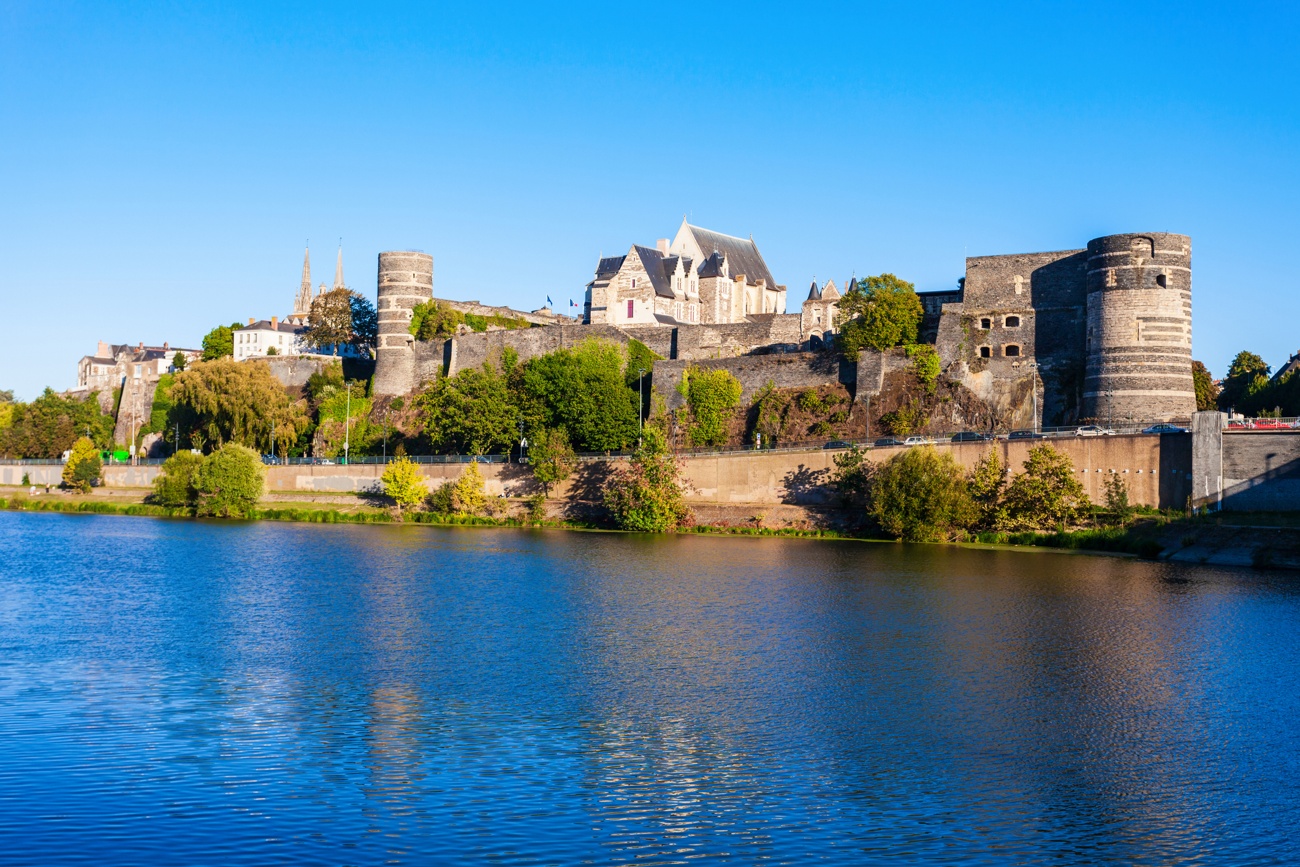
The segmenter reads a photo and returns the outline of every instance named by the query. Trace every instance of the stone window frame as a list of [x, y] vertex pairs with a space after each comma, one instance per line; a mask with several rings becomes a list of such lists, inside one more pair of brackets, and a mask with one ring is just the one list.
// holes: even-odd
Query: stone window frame
[[1013, 357], [1018, 358], [1023, 357], [1022, 352], [1022, 348], [1020, 344], [1011, 343], [1003, 346], [1003, 357]]
[[992, 347], [987, 345], [979, 346], [979, 358], [992, 358]]
[[981, 330], [991, 330], [993, 322], [992, 317], [980, 317], [980, 326]]
[[1005, 315], [1003, 322], [1003, 328], [1017, 328], [1021, 327], [1021, 317], [1016, 314]]

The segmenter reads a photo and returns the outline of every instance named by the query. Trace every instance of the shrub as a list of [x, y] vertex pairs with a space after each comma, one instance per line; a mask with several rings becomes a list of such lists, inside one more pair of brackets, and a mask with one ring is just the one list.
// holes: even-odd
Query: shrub
[[934, 392], [936, 382], [942, 370], [941, 362], [934, 346], [927, 344], [911, 344], [906, 347], [905, 352], [912, 361], [912, 369], [919, 382], [930, 392]]
[[985, 530], [995, 530], [1003, 524], [1003, 495], [1006, 484], [1007, 469], [994, 450], [989, 450], [980, 459], [972, 469], [968, 478], [968, 490], [976, 509], [977, 516], [976, 523], [979, 528]]
[[783, 431], [785, 416], [790, 404], [776, 389], [773, 382], [769, 380], [757, 393], [751, 410], [752, 424], [750, 435], [751, 442], [758, 443], [761, 435], [763, 444], [772, 447], [778, 442]]
[[739, 405], [742, 387], [738, 379], [726, 369], [714, 370], [693, 366], [686, 370], [679, 390], [685, 397], [692, 416], [689, 435], [692, 444], [696, 446], [717, 446], [725, 444], [728, 438], [728, 422], [734, 408]]
[[923, 316], [922, 304], [911, 283], [901, 280], [891, 273], [869, 277], [844, 294], [839, 304], [840, 333], [835, 340], [844, 356], [853, 357], [862, 349], [884, 350], [896, 346], [915, 343]]
[[417, 465], [404, 457], [400, 457], [386, 466], [381, 479], [385, 494], [395, 501], [400, 515], [404, 508], [415, 508], [427, 497], [428, 493], [424, 479]]
[[868, 508], [870, 501], [870, 488], [872, 465], [867, 459], [865, 451], [854, 445], [848, 450], [833, 457], [835, 467], [830, 476], [830, 483], [841, 501], [845, 506], [862, 509]]
[[543, 494], [535, 494], [525, 499], [526, 511], [525, 517], [529, 522], [539, 523], [545, 520], [546, 516], [546, 496]]
[[245, 517], [255, 508], [263, 492], [264, 470], [260, 457], [251, 449], [235, 443], [227, 443], [209, 456], [196, 471], [194, 484], [198, 497], [198, 514], [207, 516], [228, 517]]
[[482, 515], [486, 509], [487, 499], [483, 478], [476, 462], [470, 462], [457, 480], [446, 482], [429, 497], [430, 506], [434, 511], [446, 514], [454, 514], [475, 516]]
[[690, 522], [692, 514], [684, 502], [680, 463], [668, 450], [664, 433], [656, 426], [648, 426], [644, 432], [642, 442], [634, 453], [629, 465], [614, 472], [605, 485], [604, 501], [619, 528], [643, 532], [665, 532]]
[[1031, 449], [1021, 472], [1013, 479], [1006, 492], [1006, 521], [1011, 528], [1028, 530], [1062, 528], [1074, 521], [1089, 504], [1088, 498], [1074, 472], [1070, 457], [1045, 444]]
[[906, 449], [882, 464], [872, 476], [870, 493], [872, 514], [887, 533], [907, 541], [937, 541], [952, 538], [964, 532], [975, 520], [976, 511], [966, 487], [965, 474], [947, 451], [941, 453], [929, 446]]
[[63, 469], [62, 482], [64, 486], [84, 493], [89, 491], [93, 485], [99, 481], [102, 471], [102, 461], [98, 449], [88, 437], [81, 437], [73, 443], [70, 455]]
[[198, 495], [195, 485], [197, 473], [204, 461], [203, 457], [188, 451], [182, 451], [175, 454], [164, 462], [161, 473], [154, 481], [151, 500], [154, 504], [169, 507], [188, 507], [196, 504]]
[[1132, 518], [1133, 508], [1130, 503], [1127, 485], [1119, 474], [1111, 473], [1104, 484], [1104, 495], [1107, 510], [1120, 525], [1127, 525]]
[[796, 400], [799, 409], [805, 412], [820, 412], [823, 408], [823, 401], [815, 388], [807, 388], [800, 392]]
[[22, 486], [30, 486], [31, 484], [29, 473], [24, 472], [22, 476], [21, 483]]

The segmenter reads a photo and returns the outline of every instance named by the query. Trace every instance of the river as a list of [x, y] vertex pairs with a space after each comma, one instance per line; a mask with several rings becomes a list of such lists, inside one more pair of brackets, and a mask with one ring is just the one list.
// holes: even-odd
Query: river
[[204, 522], [0, 512], [0, 861], [6, 864], [683, 864], [696, 861], [859, 864], [1300, 863], [1300, 578], [1081, 555], [772, 538], [658, 537], [537, 530]]

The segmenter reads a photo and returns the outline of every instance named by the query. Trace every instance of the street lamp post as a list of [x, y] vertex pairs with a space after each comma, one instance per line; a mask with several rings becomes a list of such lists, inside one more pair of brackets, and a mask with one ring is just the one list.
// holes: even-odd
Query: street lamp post
[[350, 385], [345, 384], [347, 388], [347, 393], [345, 409], [345, 428], [344, 465], [348, 464], [349, 451], [350, 447]]
[[643, 415], [644, 407], [643, 384], [643, 379], [646, 372], [645, 368], [639, 368], [638, 391], [639, 398], [638, 409], [638, 434], [639, 446], [643, 433]]
[[1026, 366], [1030, 372], [1031, 376], [1032, 410], [1033, 430], [1036, 434], [1039, 429], [1039, 425], [1037, 401], [1037, 377], [1036, 373], [1038, 366], [1035, 361], [1029, 361]]
[[520, 444], [519, 463], [524, 464], [524, 450], [527, 444], [526, 438], [524, 436], [524, 423], [523, 419], [519, 419], [517, 424], [520, 437]]

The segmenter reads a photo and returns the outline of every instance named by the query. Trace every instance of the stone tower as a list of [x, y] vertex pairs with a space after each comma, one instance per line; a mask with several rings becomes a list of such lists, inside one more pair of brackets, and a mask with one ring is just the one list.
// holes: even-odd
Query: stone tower
[[433, 290], [433, 257], [427, 254], [409, 251], [380, 252], [378, 259], [377, 307], [378, 331], [373, 391], [377, 395], [405, 395], [415, 388], [415, 369], [414, 338], [409, 331], [413, 308], [418, 304], [432, 300]]
[[310, 312], [313, 299], [311, 280], [309, 254], [309, 247], [305, 250], [301, 284], [296, 297], [292, 316], [298, 317], [306, 317]]
[[346, 288], [344, 283], [343, 272], [343, 265], [341, 243], [337, 255], [335, 279], [333, 289], [336, 290]]
[[1105, 422], [1188, 419], [1196, 408], [1191, 366], [1191, 244], [1188, 236], [1166, 233], [1110, 235], [1090, 241], [1087, 248], [1086, 299], [1086, 356], [1082, 415]]

